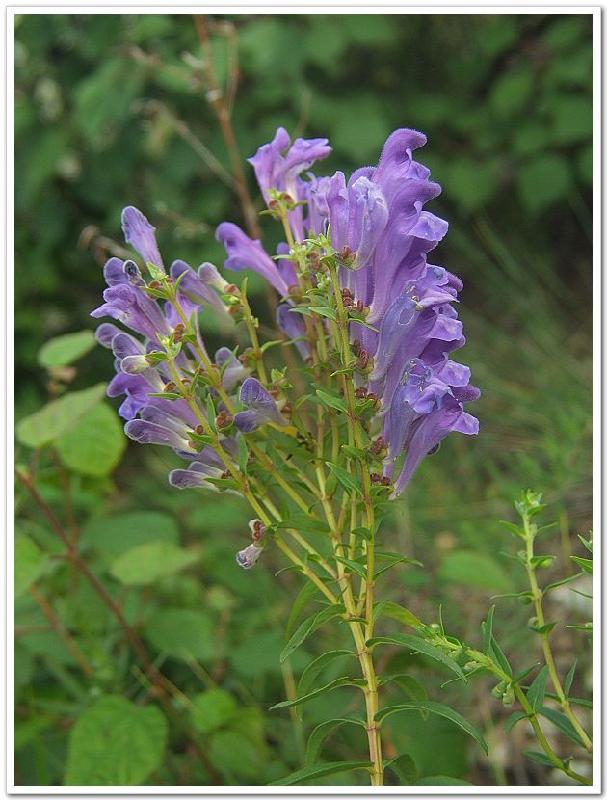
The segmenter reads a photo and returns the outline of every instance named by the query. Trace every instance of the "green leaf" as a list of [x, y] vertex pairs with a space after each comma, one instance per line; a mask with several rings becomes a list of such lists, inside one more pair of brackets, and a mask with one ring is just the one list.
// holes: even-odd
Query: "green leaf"
[[481, 628], [483, 635], [483, 651], [485, 654], [489, 654], [492, 640], [493, 620], [495, 608], [493, 604], [489, 609], [486, 621], [481, 623]]
[[374, 619], [384, 616], [395, 620], [407, 626], [414, 628], [419, 628], [423, 626], [422, 622], [410, 611], [406, 608], [397, 603], [390, 601], [381, 601], [376, 603], [373, 611]]
[[367, 576], [366, 566], [354, 560], [339, 556], [334, 556], [335, 560], [343, 564], [348, 567], [350, 571], [356, 574], [364, 580], [366, 580]]
[[512, 713], [504, 723], [504, 730], [506, 734], [509, 734], [517, 723], [522, 720], [527, 718], [527, 713], [520, 711]]
[[510, 120], [522, 113], [534, 90], [534, 73], [531, 68], [503, 72], [493, 81], [488, 104], [497, 117]]
[[356, 478], [351, 475], [343, 468], [333, 464], [330, 462], [325, 462], [331, 472], [335, 477], [342, 487], [348, 494], [360, 496], [362, 494], [359, 482]]
[[188, 662], [195, 659], [205, 662], [210, 661], [216, 654], [216, 643], [211, 618], [202, 610], [166, 608], [162, 609], [152, 616], [145, 626], [144, 631], [146, 638], [158, 651], [174, 658]]
[[451, 785], [456, 786], [470, 786], [474, 785], [460, 779], [449, 776], [438, 775], [436, 776], [431, 776], [422, 778], [413, 785], [424, 786], [439, 786], [443, 785], [447, 786]]
[[196, 562], [199, 558], [199, 553], [186, 550], [171, 543], [161, 541], [157, 541], [131, 548], [117, 558], [110, 567], [110, 573], [123, 584], [133, 586], [149, 584], [159, 579], [175, 573]]
[[576, 574], [566, 576], [565, 578], [556, 581], [549, 584], [542, 590], [542, 594], [545, 595], [550, 591], [560, 586], [565, 585], [579, 578], [583, 573], [574, 573]]
[[366, 686], [366, 680], [362, 678], [339, 677], [326, 684], [300, 697], [290, 700], [283, 701], [270, 707], [271, 709], [286, 708], [294, 707], [300, 705], [336, 689], [347, 686], [351, 686], [359, 688]]
[[167, 722], [161, 711], [154, 706], [139, 707], [122, 697], [108, 695], [102, 697], [82, 713], [69, 733], [65, 783], [69, 785], [104, 786], [133, 786], [143, 784], [152, 772], [161, 767], [167, 740]]
[[589, 574], [593, 574], [593, 560], [585, 558], [576, 556], [569, 556], [585, 573]]
[[344, 613], [344, 609], [342, 605], [324, 607], [324, 608], [304, 620], [289, 640], [283, 649], [280, 655], [280, 662], [283, 663], [289, 656], [293, 652], [300, 646], [311, 633], [327, 622]]
[[16, 436], [20, 443], [33, 448], [38, 448], [50, 443], [69, 430], [73, 428], [76, 423], [102, 399], [105, 394], [105, 384], [101, 383], [83, 390], [68, 393], [56, 400], [52, 401], [36, 412], [19, 421], [16, 427]]
[[416, 766], [411, 756], [407, 754], [402, 754], [384, 762], [384, 769], [388, 769], [392, 771], [403, 785], [409, 785], [416, 782], [418, 775]]
[[564, 683], [564, 689], [565, 695], [568, 695], [571, 688], [577, 665], [577, 657], [573, 662], [571, 666], [566, 675]]
[[288, 776], [277, 781], [273, 781], [268, 785], [294, 785], [304, 783], [307, 781], [316, 780], [326, 776], [343, 772], [357, 770], [370, 770], [373, 766], [372, 762], [368, 761], [343, 761], [341, 762], [328, 762], [309, 766], [292, 773]]
[[44, 570], [46, 562], [46, 558], [36, 543], [29, 537], [21, 533], [17, 533], [15, 537], [14, 548], [14, 592], [16, 598], [22, 596], [30, 587], [42, 574]]
[[542, 707], [546, 688], [546, 684], [548, 676], [548, 666], [543, 666], [527, 691], [527, 699], [535, 712]]
[[465, 676], [461, 668], [456, 661], [446, 654], [441, 650], [420, 637], [408, 634], [392, 634], [385, 636], [373, 638], [367, 641], [367, 645], [372, 648], [379, 644], [391, 644], [408, 648], [413, 651], [427, 656], [441, 663], [453, 672], [460, 678], [465, 681]]
[[503, 671], [510, 676], [513, 674], [511, 666], [506, 656], [492, 635], [490, 649], [488, 653]]
[[40, 365], [47, 368], [69, 365], [83, 356], [91, 350], [95, 345], [96, 340], [92, 331], [86, 330], [78, 332], [66, 334], [52, 338], [43, 345], [39, 351], [38, 358]]
[[578, 744], [584, 746], [584, 745], [579, 735], [568, 718], [562, 712], [552, 708], [544, 706], [540, 708], [538, 713], [547, 719], [566, 735], [569, 739]]
[[499, 564], [487, 555], [471, 550], [455, 550], [446, 555], [439, 568], [439, 578], [445, 581], [459, 583], [471, 587], [496, 591], [508, 591], [512, 585], [510, 579]]
[[336, 312], [333, 308], [324, 306], [323, 307], [315, 306], [309, 306], [310, 310], [320, 315], [328, 318], [336, 322]]
[[236, 701], [230, 693], [220, 688], [212, 688], [195, 696], [192, 701], [193, 705], [191, 712], [194, 726], [200, 733], [207, 734], [213, 732], [230, 723], [237, 715], [239, 711]]
[[390, 682], [395, 682], [403, 689], [410, 699], [415, 701], [424, 700], [428, 698], [426, 689], [419, 681], [412, 676], [407, 674], [397, 674], [393, 675], [382, 676], [378, 682], [380, 686]]
[[308, 601], [318, 590], [315, 584], [307, 582], [303, 584], [302, 588], [292, 603], [290, 612], [285, 631], [285, 637], [289, 638], [292, 634], [295, 624], [297, 621], [301, 612]]
[[330, 734], [336, 729], [345, 724], [354, 724], [365, 729], [365, 723], [359, 719], [351, 718], [335, 718], [319, 724], [312, 731], [307, 741], [304, 762], [307, 766], [313, 764], [317, 761], [323, 743]]
[[545, 754], [540, 752], [526, 750], [522, 752], [526, 757], [535, 762], [548, 767], [552, 768], [556, 767], [555, 766], [554, 762], [549, 759]]
[[324, 405], [339, 411], [343, 413], [347, 413], [347, 405], [344, 399], [336, 394], [330, 393], [320, 389], [316, 389], [316, 394]]
[[557, 201], [563, 200], [568, 194], [571, 182], [571, 170], [566, 157], [554, 153], [546, 152], [537, 155], [522, 168], [518, 176], [518, 189], [522, 202], [526, 209], [532, 213], [538, 213], [548, 206]]
[[480, 731], [457, 712], [444, 704], [429, 700], [411, 702], [381, 709], [376, 715], [375, 719], [380, 722], [395, 713], [412, 710], [427, 711], [433, 714], [444, 717], [452, 721], [473, 738], [481, 747], [488, 754], [488, 747], [486, 742]]
[[56, 448], [65, 466], [74, 471], [93, 477], [102, 477], [111, 473], [119, 463], [126, 446], [126, 439], [117, 415], [107, 404], [101, 403], [83, 415], [75, 425], [56, 440]]
[[519, 526], [511, 522], [503, 520], [499, 520], [500, 524], [507, 528], [513, 535], [519, 538], [524, 540], [526, 537], [524, 530]]
[[324, 652], [308, 664], [303, 671], [297, 686], [297, 695], [300, 696], [306, 694], [324, 668], [335, 659], [341, 656], [347, 656], [354, 657], [356, 653], [346, 650], [336, 650]]
[[87, 523], [82, 532], [80, 540], [83, 544], [93, 548], [104, 557], [104, 561], [111, 563], [121, 554], [136, 546], [159, 541], [178, 545], [178, 531], [175, 520], [167, 514], [151, 511], [140, 511], [94, 518]]

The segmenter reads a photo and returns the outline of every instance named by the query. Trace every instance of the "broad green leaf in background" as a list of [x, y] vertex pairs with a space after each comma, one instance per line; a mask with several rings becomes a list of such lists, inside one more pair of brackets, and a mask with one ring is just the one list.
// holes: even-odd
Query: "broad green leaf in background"
[[196, 562], [200, 555], [196, 552], [185, 549], [168, 542], [156, 541], [134, 547], [121, 554], [112, 564], [110, 570], [113, 576], [126, 585], [143, 585], [152, 583], [158, 579], [175, 573]]
[[567, 194], [571, 180], [571, 171], [568, 161], [564, 156], [551, 153], [543, 153], [530, 160], [520, 168], [517, 178], [518, 188], [521, 199], [526, 209], [532, 213], [537, 213]]
[[167, 722], [161, 711], [155, 706], [139, 707], [122, 697], [108, 695], [102, 697], [84, 711], [70, 730], [65, 781], [67, 785], [128, 786], [142, 785], [154, 770], [161, 766], [167, 741]]
[[238, 714], [238, 706], [233, 696], [222, 688], [213, 688], [194, 696], [193, 701], [192, 717], [195, 728], [202, 733], [207, 734], [225, 726]]
[[178, 529], [175, 520], [165, 513], [153, 511], [135, 511], [117, 515], [102, 516], [94, 518], [85, 525], [81, 537], [81, 542], [92, 548], [103, 556], [111, 564], [117, 557], [136, 546], [156, 542], [163, 542], [168, 544], [177, 545], [179, 541]]
[[114, 410], [102, 402], [83, 415], [74, 426], [57, 439], [56, 446], [63, 463], [71, 470], [93, 477], [102, 477], [111, 473], [118, 464], [126, 446], [126, 440], [119, 420]]
[[216, 641], [212, 623], [210, 618], [203, 610], [168, 608], [160, 611], [147, 623], [144, 630], [147, 639], [159, 652], [183, 661], [199, 660], [206, 662], [212, 659], [216, 652]]
[[482, 553], [471, 550], [455, 550], [445, 556], [439, 568], [439, 578], [444, 581], [459, 583], [481, 589], [485, 589], [493, 594], [504, 591], [508, 591], [512, 586], [510, 579], [500, 565], [492, 558]]
[[53, 338], [47, 341], [42, 347], [39, 352], [39, 363], [43, 366], [49, 368], [67, 365], [72, 363], [85, 355], [95, 346], [96, 341], [93, 332], [88, 330], [78, 332], [65, 334]]
[[50, 402], [40, 410], [21, 420], [16, 427], [16, 434], [19, 441], [23, 444], [33, 448], [37, 448], [50, 443], [68, 431], [72, 430], [82, 417], [100, 402], [105, 394], [105, 384], [101, 383], [86, 389], [68, 393], [56, 400]]
[[29, 588], [40, 576], [44, 570], [45, 562], [45, 557], [35, 542], [29, 537], [21, 533], [17, 533], [15, 537], [14, 552], [15, 565], [14, 566], [14, 581], [15, 597], [19, 597], [25, 593]]

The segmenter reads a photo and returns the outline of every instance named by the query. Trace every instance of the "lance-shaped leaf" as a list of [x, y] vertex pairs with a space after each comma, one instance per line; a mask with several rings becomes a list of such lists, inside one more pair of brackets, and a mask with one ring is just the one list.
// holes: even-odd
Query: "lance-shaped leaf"
[[453, 722], [472, 737], [481, 747], [487, 753], [488, 747], [486, 742], [480, 731], [460, 714], [444, 704], [429, 700], [411, 702], [381, 709], [375, 716], [376, 721], [381, 722], [392, 714], [397, 713], [414, 710], [420, 711], [426, 711], [436, 715], [441, 716]]
[[380, 644], [390, 644], [405, 647], [413, 651], [427, 656], [441, 663], [452, 671], [465, 682], [466, 678], [461, 668], [457, 662], [437, 647], [431, 644], [422, 638], [408, 634], [392, 634], [385, 636], [373, 638], [367, 641], [367, 645], [372, 648]]
[[292, 700], [283, 701], [272, 706], [271, 709], [284, 708], [290, 708], [300, 705], [336, 689], [347, 686], [353, 686], [361, 689], [366, 686], [366, 680], [362, 678], [341, 677], [333, 680], [327, 684], [312, 691], [307, 694]]
[[422, 627], [422, 623], [411, 611], [395, 602], [389, 601], [381, 601], [376, 603], [373, 612], [375, 620], [381, 616], [388, 617], [412, 628], [418, 628]]
[[346, 650], [336, 650], [324, 652], [308, 664], [303, 671], [298, 684], [297, 691], [297, 696], [302, 696], [306, 694], [324, 668], [336, 658], [346, 656], [354, 657], [356, 653]]
[[352, 724], [361, 727], [365, 730], [365, 723], [361, 720], [354, 718], [336, 718], [321, 723], [314, 728], [309, 737], [306, 747], [304, 762], [311, 765], [317, 761], [323, 743], [332, 732], [345, 724]]
[[340, 762], [330, 762], [309, 766], [297, 771], [286, 777], [268, 784], [271, 785], [293, 785], [303, 783], [307, 781], [316, 780], [326, 776], [343, 772], [357, 770], [370, 770], [373, 766], [372, 762], [368, 761], [344, 761]]
[[345, 613], [343, 605], [339, 604], [326, 607], [304, 620], [291, 637], [282, 651], [280, 655], [280, 662], [283, 663], [289, 656], [293, 652], [300, 646], [311, 633], [330, 620]]
[[359, 481], [344, 469], [330, 462], [325, 462], [331, 472], [335, 477], [342, 487], [348, 494], [360, 496], [362, 494]]

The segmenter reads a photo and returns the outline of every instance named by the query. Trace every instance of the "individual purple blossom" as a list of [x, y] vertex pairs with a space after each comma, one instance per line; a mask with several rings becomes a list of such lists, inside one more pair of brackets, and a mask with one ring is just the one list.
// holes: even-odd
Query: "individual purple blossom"
[[299, 200], [297, 180], [299, 175], [307, 170], [315, 162], [325, 158], [332, 152], [327, 139], [322, 138], [312, 139], [297, 138], [291, 145], [290, 136], [284, 128], [279, 127], [272, 142], [261, 146], [249, 161], [253, 168], [262, 194], [267, 203], [270, 198], [270, 191], [275, 190], [289, 194], [295, 200]]
[[275, 400], [256, 378], [248, 377], [242, 385], [240, 392], [240, 401], [246, 410], [235, 414], [234, 423], [237, 429], [243, 433], [249, 433], [268, 421], [278, 425], [285, 425], [286, 421], [280, 412]]
[[239, 551], [236, 555], [236, 563], [241, 567], [245, 569], [249, 569], [253, 567], [263, 552], [263, 548], [259, 547], [252, 543], [245, 548]]
[[249, 375], [249, 369], [245, 367], [229, 348], [221, 347], [215, 354], [215, 363], [220, 369], [224, 389], [229, 393], [243, 380]]
[[146, 217], [137, 209], [132, 206], [128, 206], [123, 210], [121, 218], [122, 226], [126, 242], [132, 245], [142, 258], [145, 264], [150, 263], [159, 268], [164, 269], [163, 261], [157, 246], [155, 234], [155, 228], [151, 226]]
[[200, 461], [193, 461], [186, 469], [180, 468], [172, 470], [169, 474], [169, 481], [172, 486], [179, 489], [196, 488], [202, 488], [216, 492], [220, 490], [214, 483], [208, 481], [208, 478], [218, 479], [222, 477], [224, 470], [220, 467], [211, 463], [207, 463]]
[[276, 264], [265, 251], [259, 241], [252, 239], [236, 225], [227, 222], [222, 224], [217, 228], [216, 235], [217, 240], [221, 242], [226, 250], [228, 256], [224, 264], [226, 269], [237, 271], [244, 269], [251, 269], [259, 274], [264, 278], [283, 296], [288, 296], [288, 287], [281, 275]]
[[[285, 304], [280, 304], [277, 309], [277, 323], [280, 329], [291, 339], [296, 339], [305, 337], [305, 325], [301, 314], [292, 311], [292, 306]], [[309, 358], [311, 354], [309, 345], [307, 341], [296, 341], [295, 344], [303, 359], [305, 360]]]

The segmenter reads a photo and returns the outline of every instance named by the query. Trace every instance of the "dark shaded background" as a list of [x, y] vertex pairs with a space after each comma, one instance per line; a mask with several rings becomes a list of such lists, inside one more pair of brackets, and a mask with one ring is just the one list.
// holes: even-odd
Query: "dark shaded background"
[[[278, 124], [297, 134], [328, 136], [334, 148], [326, 172], [376, 162], [388, 132], [403, 125], [424, 130], [430, 143], [418, 155], [444, 189], [431, 209], [450, 221], [450, 232], [432, 259], [465, 278], [461, 310], [469, 341], [462, 355], [484, 395], [476, 406], [482, 434], [474, 441], [453, 436], [422, 469], [386, 527], [387, 542], [424, 562], [426, 570], [389, 573], [386, 592], [432, 620], [440, 602], [452, 628], [473, 638], [493, 594], [524, 588], [515, 566], [499, 552], [515, 549], [499, 525], [522, 487], [544, 491], [557, 524], [546, 547], [560, 554], [553, 574], [563, 575], [578, 533], [587, 534], [591, 518], [591, 319], [592, 41], [590, 16], [515, 15], [240, 16], [211, 24], [215, 67], [222, 85], [234, 88], [233, 124], [243, 158], [271, 137]], [[40, 344], [56, 334], [93, 327], [88, 311], [100, 302], [102, 261], [120, 245], [119, 214], [124, 204], [138, 205], [154, 222], [166, 257], [222, 263], [213, 229], [224, 219], [243, 222], [235, 194], [217, 173], [230, 169], [223, 138], [205, 96], [204, 66], [190, 16], [49, 15], [19, 17], [16, 27], [16, 311], [17, 415], [33, 412], [47, 397], [48, 377], [36, 362]], [[243, 540], [244, 508], [232, 501], [186, 497], [163, 488], [169, 455], [131, 446], [112, 480], [71, 476], [71, 500], [93, 563], [104, 573], [102, 531], [127, 512], [144, 510], [179, 526], [179, 541], [202, 546], [200, 566], [164, 583], [130, 592], [134, 618], [172, 677], [188, 695], [200, 690], [199, 677], [146, 630], [147, 621], [167, 605], [198, 610], [214, 645], [197, 654], [206, 672], [246, 708], [252, 724], [205, 734], [219, 778], [191, 758], [178, 733], [172, 732], [171, 755], [148, 783], [265, 783], [297, 765], [289, 718], [265, 709], [285, 694], [277, 657], [296, 579], [272, 576], [272, 559], [251, 574], [238, 574], [231, 559]], [[127, 657], [104, 659], [102, 641], [120, 650], [115, 631], [90, 598], [54, 572], [44, 587], [86, 651], [100, 662], [93, 682], [75, 676], [53, 638], [34, 631], [40, 610], [23, 600], [18, 703], [23, 736], [17, 757], [21, 783], [63, 783], [66, 744], [71, 722], [97, 691], [137, 695]], [[408, 746], [422, 774], [446, 774], [482, 784], [551, 781], [536, 767], [521, 764], [520, 749], [510, 741], [489, 762], [478, 757], [450, 724], [430, 721], [420, 730], [394, 722], [393, 747]], [[475, 717], [501, 743], [500, 709], [482, 688], [454, 692], [453, 704]], [[535, 645], [526, 629], [528, 610], [503, 600], [495, 615], [504, 643], [522, 653]], [[78, 366], [75, 388], [111, 378], [111, 358], [99, 348]], [[585, 642], [562, 626], [556, 637], [565, 670], [573, 650], [586, 662]], [[23, 528], [40, 546], [45, 539], [34, 510], [23, 503]], [[327, 717], [327, 703], [342, 711], [344, 694], [311, 707], [305, 725]], [[43, 474], [49, 499], [61, 505], [60, 478], [50, 465]], [[553, 609], [554, 617], [579, 613], [566, 592]], [[345, 733], [335, 740], [335, 759], [357, 750]], [[259, 313], [269, 323], [262, 287], [256, 282]], [[582, 691], [588, 688], [587, 664], [578, 673]], [[277, 234], [262, 216], [269, 244]], [[208, 326], [209, 339], [219, 342], [219, 333]], [[74, 615], [90, 602], [90, 614]]]

